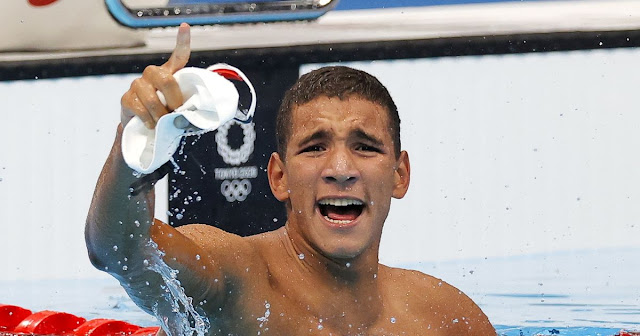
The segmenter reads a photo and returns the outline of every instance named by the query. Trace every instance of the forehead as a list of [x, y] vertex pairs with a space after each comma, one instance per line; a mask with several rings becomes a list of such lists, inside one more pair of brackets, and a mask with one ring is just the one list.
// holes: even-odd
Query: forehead
[[391, 139], [388, 120], [389, 116], [386, 108], [377, 103], [356, 96], [352, 96], [342, 99], [335, 97], [331, 97], [321, 96], [305, 104], [299, 105], [292, 110], [292, 116], [291, 121], [292, 125], [291, 139], [299, 136], [303, 136], [320, 128], [329, 128], [336, 132], [357, 128], [365, 129], [370, 132], [381, 134], [384, 133], [389, 134], [389, 139]]

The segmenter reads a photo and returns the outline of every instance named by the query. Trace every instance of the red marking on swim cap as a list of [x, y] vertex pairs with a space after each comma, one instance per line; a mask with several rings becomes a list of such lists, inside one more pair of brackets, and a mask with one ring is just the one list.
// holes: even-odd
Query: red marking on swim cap
[[59, 0], [28, 0], [28, 2], [30, 5], [38, 7], [45, 6], [49, 5]]
[[212, 70], [212, 71], [217, 73], [227, 79], [232, 79], [240, 81], [243, 81], [242, 77], [234, 71], [230, 69], [214, 69], [216, 70]]

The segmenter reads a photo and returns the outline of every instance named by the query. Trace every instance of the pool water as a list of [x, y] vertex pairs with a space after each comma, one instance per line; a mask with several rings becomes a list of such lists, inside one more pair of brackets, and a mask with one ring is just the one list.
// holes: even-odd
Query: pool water
[[551, 335], [574, 336], [610, 336], [615, 335], [621, 330], [618, 328], [592, 328], [584, 327], [554, 328], [532, 327], [528, 327], [524, 328], [518, 327], [496, 326], [499, 335], [518, 336]]
[[[543, 335], [586, 336], [613, 336], [621, 330], [640, 330], [640, 248], [579, 251], [528, 256], [493, 258], [435, 263], [425, 262], [397, 266], [416, 269], [446, 280], [472, 297], [489, 317], [500, 335], [515, 336]], [[155, 319], [137, 308], [127, 296], [116, 280], [106, 275], [93, 279], [42, 280], [27, 281], [0, 280], [0, 303], [18, 305], [34, 311], [47, 310], [63, 311], [87, 318], [110, 318], [127, 321], [142, 326], [157, 326]]]

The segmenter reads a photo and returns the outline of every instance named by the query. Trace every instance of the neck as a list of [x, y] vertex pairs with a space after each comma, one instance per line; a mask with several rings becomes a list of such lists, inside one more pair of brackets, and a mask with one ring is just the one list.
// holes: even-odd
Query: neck
[[381, 291], [378, 285], [378, 249], [376, 244], [354, 258], [333, 258], [323, 254], [312, 246], [294, 230], [290, 230], [287, 225], [282, 232], [283, 243], [289, 259], [293, 261], [295, 269], [306, 285], [301, 286], [298, 280], [287, 286], [298, 293], [293, 294], [303, 299], [319, 318], [323, 318], [327, 324], [362, 326], [366, 327], [374, 322], [381, 311], [382, 303]]

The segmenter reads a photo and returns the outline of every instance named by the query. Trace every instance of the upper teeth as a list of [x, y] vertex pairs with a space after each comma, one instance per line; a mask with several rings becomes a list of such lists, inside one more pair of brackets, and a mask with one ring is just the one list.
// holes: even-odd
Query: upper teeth
[[357, 205], [361, 205], [364, 203], [360, 201], [353, 199], [324, 199], [318, 202], [322, 205], [341, 206]]

